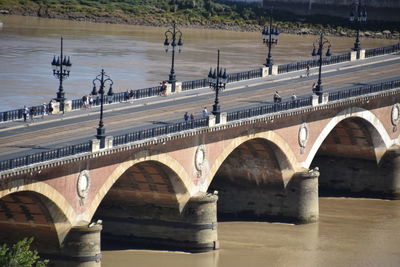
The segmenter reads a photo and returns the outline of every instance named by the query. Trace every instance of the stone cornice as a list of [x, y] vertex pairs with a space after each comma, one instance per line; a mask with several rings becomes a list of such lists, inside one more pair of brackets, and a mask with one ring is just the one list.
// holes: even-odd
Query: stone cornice
[[232, 121], [222, 125], [216, 125], [212, 127], [206, 127], [198, 128], [151, 138], [120, 145], [94, 152], [87, 152], [66, 157], [47, 161], [16, 168], [0, 172], [0, 178], [4, 178], [32, 173], [46, 169], [79, 161], [92, 159], [129, 150], [136, 149], [158, 144], [162, 144], [169, 141], [206, 133], [225, 130], [231, 128], [262, 122], [274, 123], [274, 120], [281, 118], [299, 115], [316, 111], [320, 111], [347, 105], [368, 103], [372, 100], [389, 96], [399, 94], [400, 88], [393, 89], [366, 95], [353, 97], [330, 102], [323, 104], [292, 109], [243, 119]]

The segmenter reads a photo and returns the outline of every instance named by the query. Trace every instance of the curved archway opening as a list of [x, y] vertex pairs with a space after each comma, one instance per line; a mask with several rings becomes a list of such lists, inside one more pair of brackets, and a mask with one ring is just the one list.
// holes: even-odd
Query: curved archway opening
[[325, 139], [319, 148], [311, 164], [311, 168], [317, 167], [320, 169], [319, 186], [320, 196], [374, 196], [381, 191], [383, 184], [380, 178], [380, 172], [377, 162], [376, 147], [383, 142], [373, 125], [369, 122], [361, 118], [354, 117], [340, 121], [332, 130]]
[[122, 174], [110, 189], [100, 204], [93, 216], [95, 220], [101, 219], [103, 221], [102, 240], [104, 249], [119, 247], [126, 248], [163, 248], [165, 244], [161, 240], [172, 239], [174, 234], [171, 225], [178, 224], [182, 218], [182, 210], [187, 201], [188, 192], [181, 179], [167, 166], [161, 163], [154, 161], [145, 161], [133, 165]]
[[41, 255], [43, 254], [51, 257], [58, 255], [61, 251], [61, 244], [71, 225], [63, 213], [51, 200], [44, 196], [35, 192], [25, 191], [21, 191], [4, 196], [0, 200], [0, 240], [5, 243], [12, 244], [26, 237], [34, 237], [32, 247], [38, 250]]
[[282, 216], [282, 204], [285, 193], [285, 184], [289, 177], [286, 177], [285, 170], [289, 169], [290, 165], [286, 159], [283, 152], [273, 143], [265, 139], [260, 138], [256, 138], [243, 143], [233, 150], [220, 166], [209, 187], [210, 192], [218, 191], [219, 198], [217, 204], [218, 220], [275, 220]]

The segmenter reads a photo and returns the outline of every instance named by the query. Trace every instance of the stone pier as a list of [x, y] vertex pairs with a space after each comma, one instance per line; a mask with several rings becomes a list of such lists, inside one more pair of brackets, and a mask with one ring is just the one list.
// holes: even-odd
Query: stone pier
[[218, 249], [216, 205], [218, 197], [214, 195], [202, 193], [192, 197], [181, 211], [174, 207], [158, 206], [150, 204], [139, 206], [131, 206], [123, 208], [119, 207], [112, 207], [103, 208], [96, 216], [102, 218], [104, 227], [103, 234], [103, 239], [112, 246], [116, 245], [120, 246], [143, 248], [160, 249], [177, 250], [191, 252], [201, 252]]

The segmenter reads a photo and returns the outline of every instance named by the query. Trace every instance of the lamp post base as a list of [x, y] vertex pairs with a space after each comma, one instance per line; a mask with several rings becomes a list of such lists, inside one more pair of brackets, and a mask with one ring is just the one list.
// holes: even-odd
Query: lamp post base
[[105, 132], [105, 128], [97, 128], [97, 133], [96, 137], [99, 141], [100, 139], [100, 148], [104, 148], [105, 146], [105, 139], [106, 137]]

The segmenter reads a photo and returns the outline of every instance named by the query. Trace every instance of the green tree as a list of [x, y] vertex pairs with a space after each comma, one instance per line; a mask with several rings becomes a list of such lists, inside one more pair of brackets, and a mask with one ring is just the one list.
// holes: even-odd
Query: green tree
[[25, 238], [19, 241], [10, 248], [9, 246], [5, 244], [0, 247], [0, 266], [15, 267], [29, 267], [33, 266], [40, 267], [45, 267], [49, 261], [47, 260], [40, 260], [37, 250], [30, 250], [30, 246], [33, 241], [33, 237]]

